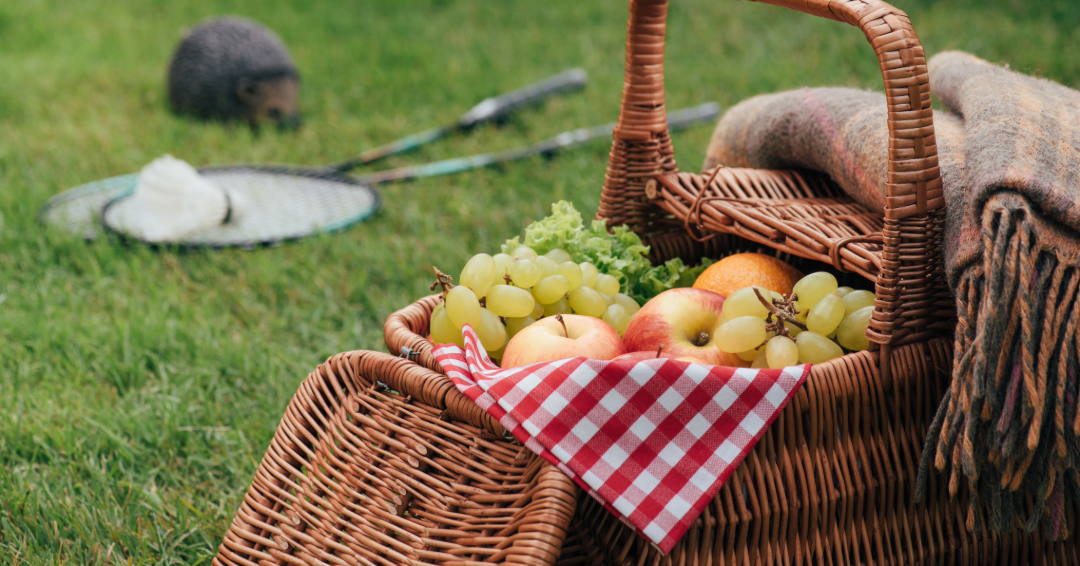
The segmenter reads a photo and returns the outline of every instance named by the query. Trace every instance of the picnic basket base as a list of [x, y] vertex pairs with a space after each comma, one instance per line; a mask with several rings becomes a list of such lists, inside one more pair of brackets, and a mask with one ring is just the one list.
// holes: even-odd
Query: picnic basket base
[[551, 565], [559, 559], [577, 503], [577, 489], [571, 480], [518, 443], [505, 439], [502, 427], [454, 388], [449, 379], [408, 361], [381, 353], [358, 351], [333, 356], [308, 376], [292, 399], [214, 561], [215, 566], [287, 564], [474, 566], [482, 562]]

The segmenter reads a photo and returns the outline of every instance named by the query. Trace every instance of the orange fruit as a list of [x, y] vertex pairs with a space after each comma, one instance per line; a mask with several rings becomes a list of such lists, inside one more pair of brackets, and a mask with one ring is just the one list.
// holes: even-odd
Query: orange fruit
[[756, 253], [743, 253], [729, 256], [711, 265], [703, 271], [694, 283], [693, 287], [709, 290], [727, 296], [742, 288], [753, 286], [759, 286], [784, 295], [790, 295], [796, 282], [802, 278], [803, 274], [789, 264], [774, 257]]

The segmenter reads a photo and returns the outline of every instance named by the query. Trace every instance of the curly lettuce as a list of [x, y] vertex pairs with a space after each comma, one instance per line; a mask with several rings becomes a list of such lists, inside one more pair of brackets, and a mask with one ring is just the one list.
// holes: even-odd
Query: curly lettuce
[[647, 258], [649, 247], [645, 246], [638, 235], [625, 226], [618, 226], [609, 231], [606, 220], [593, 220], [587, 229], [580, 214], [568, 201], [558, 201], [552, 205], [552, 214], [525, 227], [524, 241], [519, 237], [510, 238], [502, 247], [502, 252], [509, 253], [523, 243], [542, 255], [554, 249], [564, 249], [578, 262], [592, 262], [599, 271], [615, 277], [619, 280], [622, 290], [641, 304], [667, 289], [691, 286], [699, 273], [712, 262], [706, 259], [700, 267], [688, 268], [678, 257], [654, 267]]

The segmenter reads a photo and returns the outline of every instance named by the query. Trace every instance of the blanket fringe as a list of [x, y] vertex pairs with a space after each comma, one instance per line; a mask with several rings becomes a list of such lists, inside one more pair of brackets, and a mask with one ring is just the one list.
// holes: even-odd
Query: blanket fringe
[[940, 472], [950, 467], [949, 494], [956, 497], [961, 477], [967, 482], [969, 507], [967, 524], [970, 529], [979, 528], [984, 511], [991, 527], [1001, 534], [1019, 526], [1031, 533], [1042, 524], [1044, 536], [1055, 541], [1069, 536], [1064, 510], [1080, 494], [1080, 411], [1076, 410], [1080, 387], [1080, 338], [1077, 327], [1080, 317], [1080, 264], [1058, 256], [1056, 249], [1039, 241], [1038, 235], [1046, 235], [1044, 221], [1035, 217], [1026, 206], [1012, 206], [1006, 201], [1004, 206], [987, 206], [982, 220], [983, 260], [965, 271], [957, 286], [958, 325], [952, 382], [929, 429], [916, 486], [916, 496], [921, 499], [931, 464]]

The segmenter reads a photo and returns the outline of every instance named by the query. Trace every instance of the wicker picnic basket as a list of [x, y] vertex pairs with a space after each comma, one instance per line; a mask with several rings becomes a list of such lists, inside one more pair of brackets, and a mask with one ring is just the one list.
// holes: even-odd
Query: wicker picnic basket
[[829, 179], [807, 172], [719, 168], [701, 175], [677, 171], [664, 110], [663, 69], [666, 0], [632, 0], [630, 6], [624, 93], [598, 214], [612, 225], [629, 224], [651, 247], [651, 260], [715, 258], [752, 249], [778, 254], [807, 269], [825, 267], [874, 282], [877, 301], [868, 333], [873, 348], [814, 366], [804, 386], [674, 549], [665, 557], [546, 462], [507, 437], [502, 427], [458, 392], [436, 364], [425, 336], [437, 296], [424, 298], [390, 316], [384, 329], [387, 347], [409, 359], [370, 352], [351, 352], [332, 357], [308, 377], [291, 403], [213, 564], [429, 564], [475, 566], [497, 563], [539, 565], [914, 564], [1080, 564], [1074, 529], [1078, 510], [1067, 509], [1069, 539], [1053, 542], [1017, 529], [1006, 535], [968, 530], [967, 494], [948, 497], [949, 475], [930, 474], [922, 502], [913, 501], [924, 437], [948, 383], [955, 309], [942, 273], [941, 242], [944, 201], [938, 169], [925, 56], [906, 14], [878, 0], [763, 0], [862, 28], [879, 59], [889, 104], [890, 158], [885, 211], [868, 211], [846, 197]]

